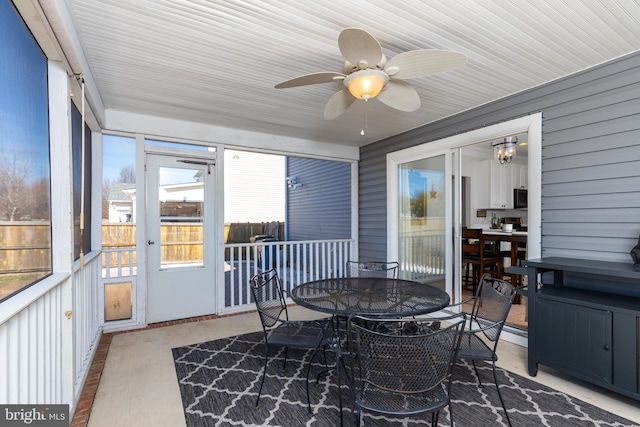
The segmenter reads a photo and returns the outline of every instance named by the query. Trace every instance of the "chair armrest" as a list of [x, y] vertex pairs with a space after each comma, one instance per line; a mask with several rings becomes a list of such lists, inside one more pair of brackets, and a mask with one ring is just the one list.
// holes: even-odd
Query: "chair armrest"
[[469, 302], [475, 300], [475, 296], [470, 298], [469, 298], [458, 303], [452, 304], [451, 304], [447, 307], [455, 307], [460, 306]]
[[[506, 318], [505, 320], [500, 321], [489, 324], [480, 328], [474, 329], [467, 329], [462, 332], [466, 333], [475, 333], [484, 331], [495, 327], [501, 324], [501, 323], [505, 323]], [[473, 323], [473, 321], [477, 322], [477, 320], [471, 320]]]

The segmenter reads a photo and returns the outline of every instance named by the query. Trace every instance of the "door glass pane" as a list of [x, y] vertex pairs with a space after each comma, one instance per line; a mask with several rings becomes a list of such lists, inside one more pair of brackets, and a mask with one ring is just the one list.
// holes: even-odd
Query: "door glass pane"
[[445, 155], [432, 157], [401, 164], [398, 169], [399, 201], [398, 229], [399, 233], [398, 250], [401, 274], [402, 278], [432, 284], [444, 290], [445, 286], [445, 201]]
[[159, 184], [158, 192], [159, 196], [160, 234], [160, 269], [189, 266], [187, 267], [203, 266], [204, 188], [204, 179], [203, 170], [199, 169], [159, 167]]

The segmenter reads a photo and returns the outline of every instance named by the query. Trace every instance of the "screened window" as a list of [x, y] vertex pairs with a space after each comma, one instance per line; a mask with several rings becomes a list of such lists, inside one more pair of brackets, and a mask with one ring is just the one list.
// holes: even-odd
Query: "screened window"
[[[91, 168], [91, 140], [90, 129], [84, 122], [85, 132], [84, 161], [84, 189], [82, 181], [82, 125], [82, 116], [79, 110], [72, 104], [71, 114], [72, 124], [72, 153], [73, 175], [73, 198], [74, 220], [74, 259], [78, 259], [81, 251], [85, 254], [91, 252], [91, 183], [92, 179]], [[84, 204], [84, 232], [80, 230], [81, 205]], [[84, 192], [84, 201], [82, 196], [83, 190]], [[82, 248], [80, 243], [82, 240]]]
[[0, 5], [0, 302], [51, 273], [50, 174], [49, 153], [47, 74], [47, 63], [44, 55], [19, 15], [10, 2], [2, 1]]

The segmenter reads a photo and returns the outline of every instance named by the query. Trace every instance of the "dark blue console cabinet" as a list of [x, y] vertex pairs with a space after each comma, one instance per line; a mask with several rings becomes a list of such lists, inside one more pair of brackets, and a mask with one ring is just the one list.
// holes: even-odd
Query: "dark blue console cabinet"
[[625, 395], [640, 400], [640, 272], [634, 271], [633, 264], [555, 257], [522, 261], [528, 273], [528, 308], [529, 312], [528, 347], [528, 371], [531, 376], [537, 375], [538, 363]]

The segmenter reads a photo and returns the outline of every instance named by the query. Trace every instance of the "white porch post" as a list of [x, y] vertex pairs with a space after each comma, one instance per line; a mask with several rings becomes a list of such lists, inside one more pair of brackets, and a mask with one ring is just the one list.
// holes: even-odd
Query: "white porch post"
[[58, 386], [62, 396], [62, 402], [73, 403], [74, 390], [73, 325], [71, 318], [73, 314], [72, 275], [73, 267], [73, 229], [74, 231], [72, 196], [72, 163], [69, 82], [65, 67], [60, 62], [48, 61], [49, 90], [51, 189], [52, 256], [52, 271], [69, 273], [69, 277], [60, 286], [61, 302], [60, 300], [61, 313], [51, 313], [53, 321], [60, 322], [60, 356], [61, 382]]

